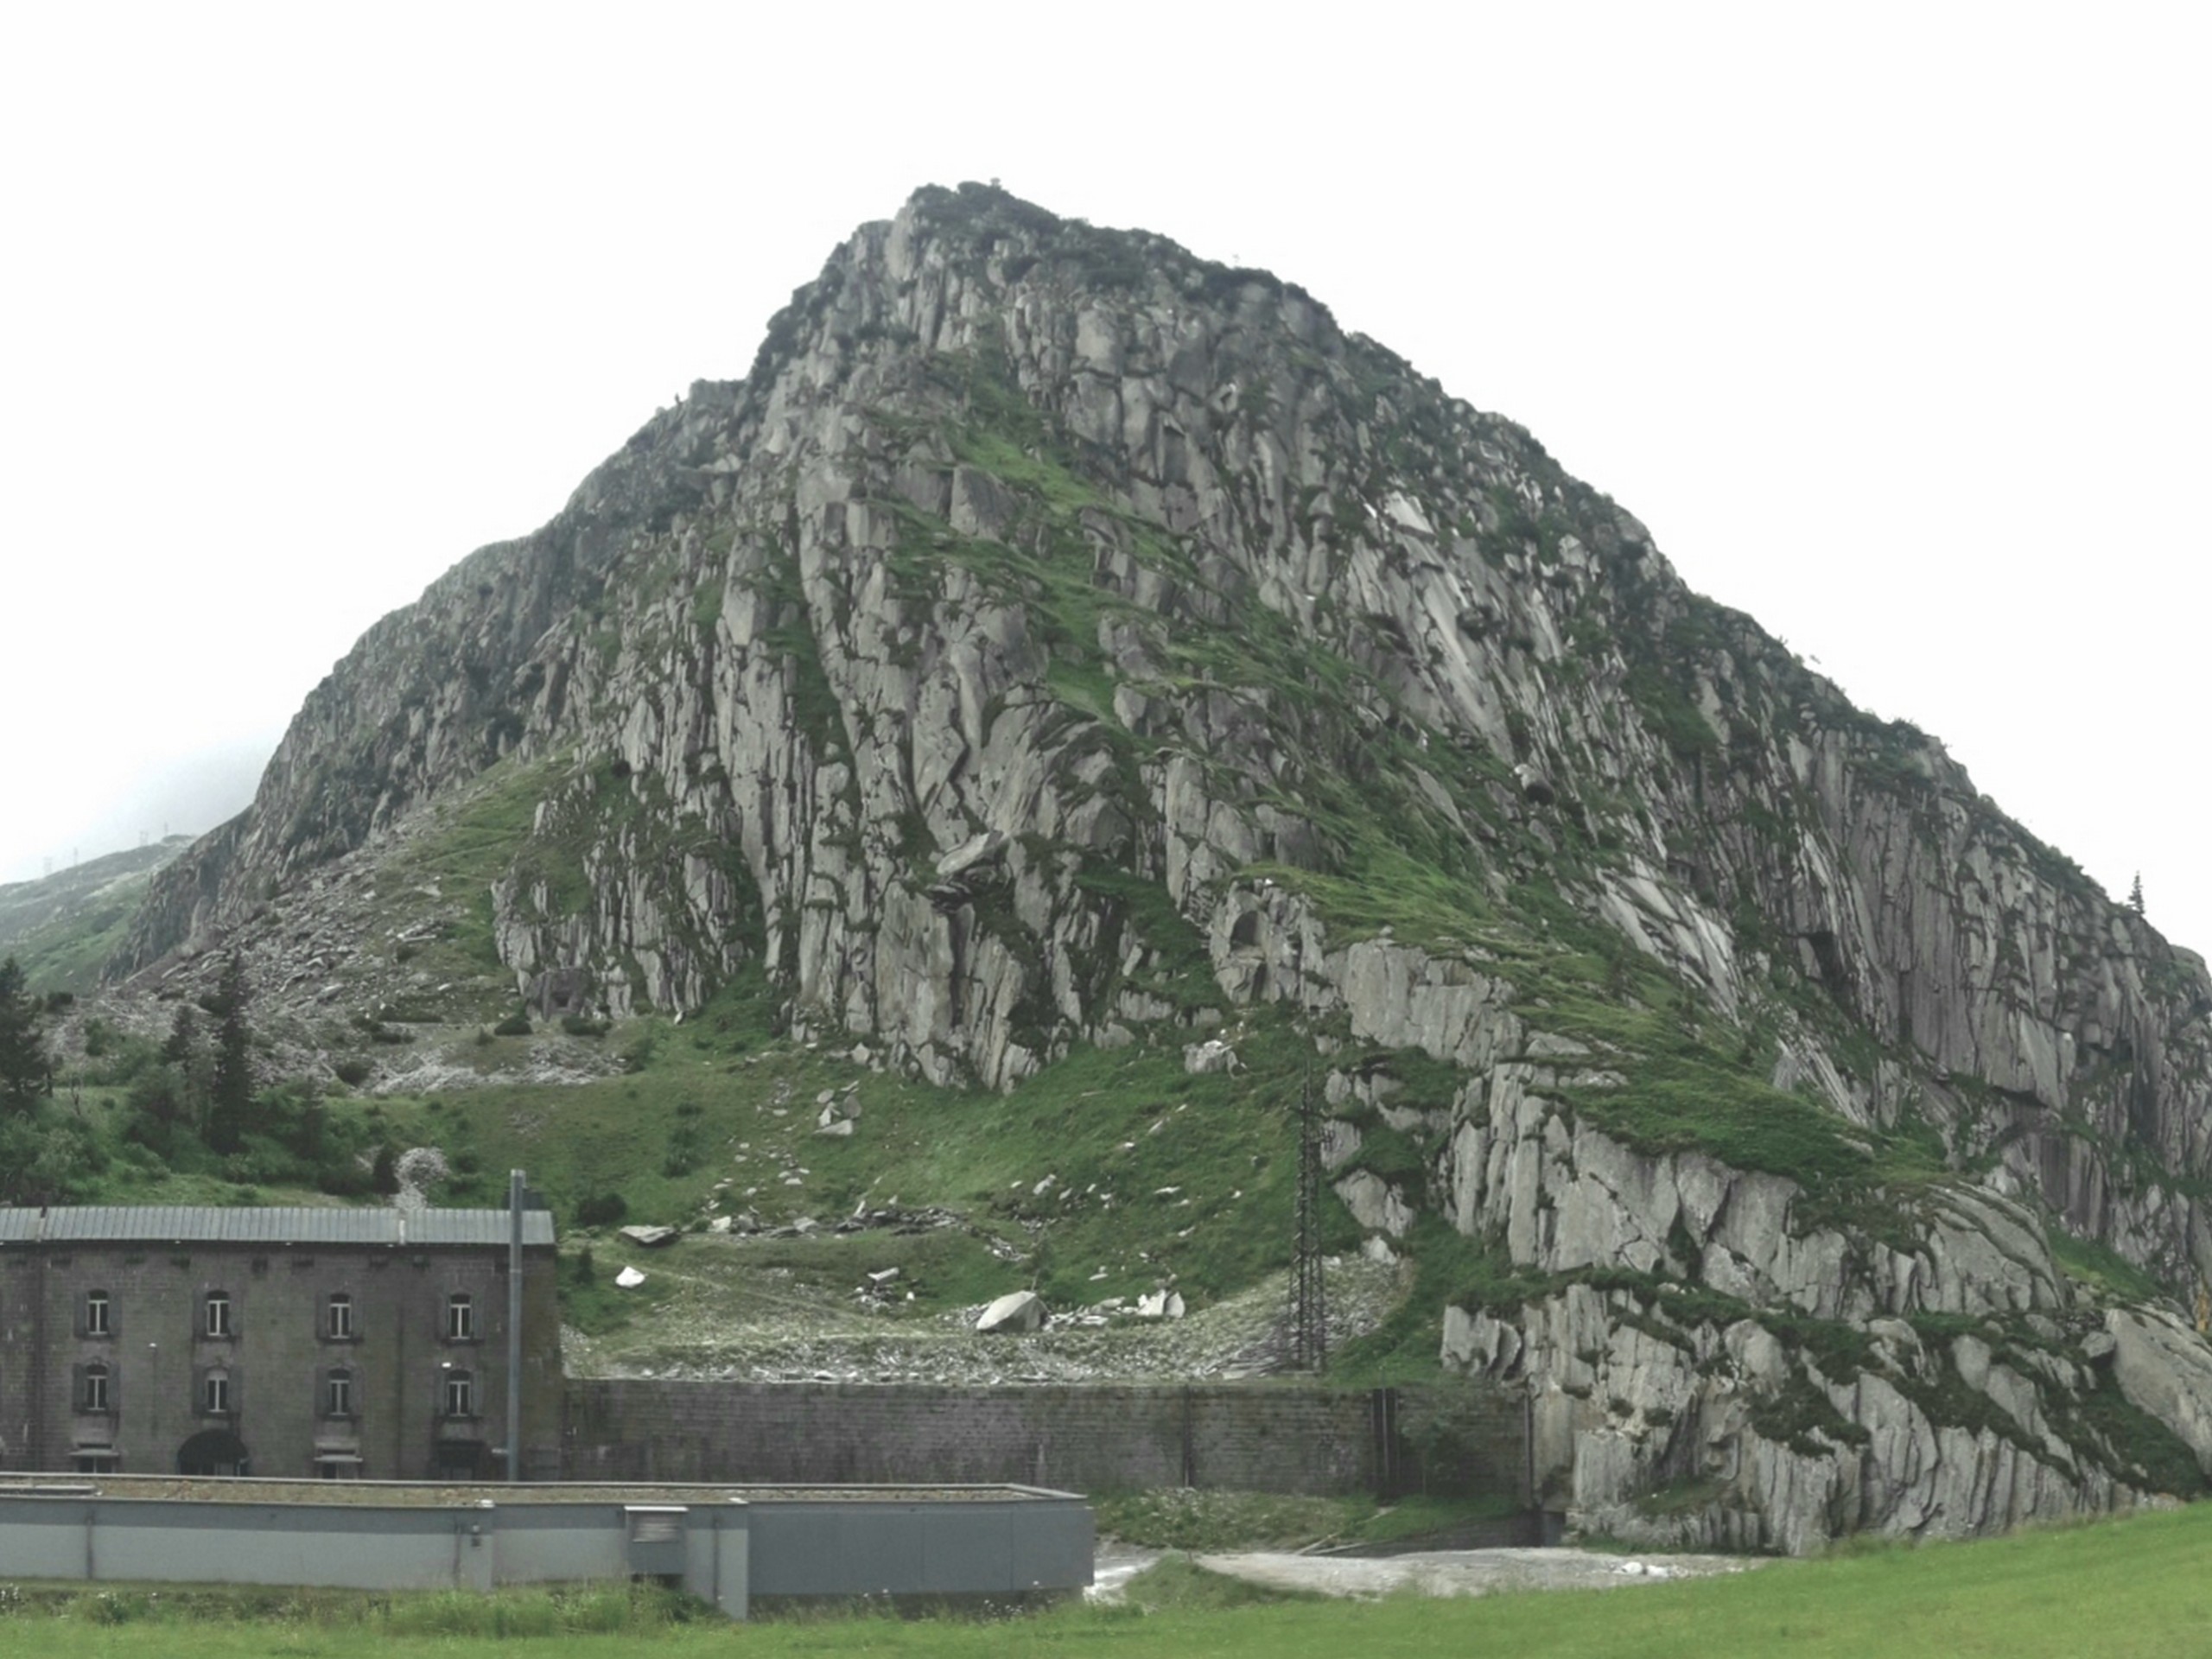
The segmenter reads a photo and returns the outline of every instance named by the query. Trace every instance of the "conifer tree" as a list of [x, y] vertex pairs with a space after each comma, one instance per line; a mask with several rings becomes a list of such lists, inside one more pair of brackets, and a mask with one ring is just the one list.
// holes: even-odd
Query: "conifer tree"
[[35, 1108], [39, 1096], [52, 1092], [52, 1068], [40, 1023], [41, 1005], [27, 990], [25, 976], [15, 957], [0, 963], [0, 1110], [28, 1116]]
[[184, 1002], [176, 1008], [170, 1032], [161, 1047], [160, 1057], [164, 1065], [173, 1069], [181, 1086], [181, 1096], [195, 1100], [194, 1116], [204, 1107], [204, 1101], [197, 1099], [203, 1092], [208, 1077], [205, 1046], [193, 1006]]
[[2145, 902], [2141, 878], [2139, 871], [2134, 877], [2127, 901], [2128, 907], [2137, 915], [2141, 916], [2145, 912]]
[[210, 1011], [218, 1020], [208, 1089], [207, 1140], [211, 1148], [219, 1152], [237, 1151], [250, 1124], [253, 1099], [250, 1028], [245, 1019], [248, 995], [242, 957], [234, 950], [227, 957]]

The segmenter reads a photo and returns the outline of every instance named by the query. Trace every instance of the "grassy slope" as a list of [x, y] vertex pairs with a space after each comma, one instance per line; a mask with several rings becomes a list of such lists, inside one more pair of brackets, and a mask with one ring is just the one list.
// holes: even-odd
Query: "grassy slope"
[[[868, 1236], [867, 1267], [902, 1266], [921, 1313], [972, 1302], [1033, 1281], [1058, 1306], [1147, 1291], [1172, 1275], [1188, 1297], [1203, 1300], [1240, 1289], [1287, 1262], [1295, 1154], [1292, 1114], [1304, 1077], [1293, 1049], [1254, 1028], [1239, 1074], [1188, 1077], [1176, 1041], [1108, 1052], [1084, 1049], [1007, 1096], [938, 1090], [765, 1034], [761, 999], [741, 985], [681, 1027], [640, 1020], [608, 1036], [639, 1068], [626, 1075], [556, 1091], [513, 1085], [376, 1104], [404, 1138], [443, 1145], [464, 1173], [442, 1196], [450, 1202], [488, 1202], [508, 1166], [525, 1167], [565, 1221], [585, 1199], [619, 1192], [632, 1221], [688, 1224], [715, 1207], [753, 1211], [768, 1226], [808, 1216], [825, 1224], [866, 1207], [948, 1207], [969, 1217], [978, 1231]], [[804, 1276], [819, 1262], [825, 1289], [847, 1290], [858, 1269], [840, 1239], [738, 1244], [746, 1262]], [[849, 1140], [817, 1135], [819, 1094], [853, 1084], [861, 1116]], [[601, 1232], [570, 1236], [606, 1268], [621, 1249]], [[709, 1262], [704, 1241], [654, 1255], [665, 1268]], [[1340, 1246], [1356, 1242], [1347, 1217]]]
[[86, 992], [97, 987], [101, 969], [120, 944], [152, 878], [150, 869], [121, 874], [53, 914], [43, 916], [0, 945], [0, 957], [13, 956], [23, 968], [29, 986], [36, 992]]
[[[1269, 1659], [1491, 1652], [1545, 1654], [1555, 1659], [1702, 1659], [1709, 1653], [1860, 1659], [1866, 1656], [2166, 1656], [2202, 1651], [2212, 1621], [2212, 1585], [2202, 1566], [2212, 1541], [2212, 1509], [2198, 1509], [1967, 1544], [1871, 1550], [1820, 1562], [1782, 1562], [1735, 1577], [1608, 1591], [1512, 1594], [1439, 1603], [1397, 1597], [1374, 1603], [1262, 1602], [1183, 1569], [1163, 1575], [1153, 1610], [1074, 1607], [1007, 1624], [821, 1617], [734, 1631], [715, 1624], [493, 1640], [494, 1614], [457, 1598], [303, 1599], [292, 1614], [244, 1622], [101, 1624], [120, 1610], [88, 1595], [59, 1617], [0, 1617], [0, 1655], [35, 1653], [53, 1659], [155, 1650], [188, 1659], [250, 1655], [558, 1654], [568, 1659], [626, 1654], [785, 1653], [1107, 1653], [1130, 1656], [1264, 1654]], [[501, 1622], [518, 1631], [557, 1630], [543, 1598], [512, 1598]]]

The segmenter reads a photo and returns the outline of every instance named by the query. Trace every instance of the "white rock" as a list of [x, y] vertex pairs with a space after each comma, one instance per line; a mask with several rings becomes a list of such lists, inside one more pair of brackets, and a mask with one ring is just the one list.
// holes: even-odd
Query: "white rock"
[[986, 1306], [977, 1319], [974, 1329], [980, 1333], [1004, 1332], [1029, 1333], [1042, 1329], [1047, 1319], [1043, 1301], [1033, 1292], [1024, 1290], [1001, 1296]]
[[1186, 1072], [1194, 1075], [1203, 1075], [1233, 1072], [1239, 1068], [1240, 1063], [1236, 1055], [1229, 1045], [1218, 1039], [1210, 1039], [1201, 1043], [1186, 1046], [1184, 1051], [1184, 1063]]

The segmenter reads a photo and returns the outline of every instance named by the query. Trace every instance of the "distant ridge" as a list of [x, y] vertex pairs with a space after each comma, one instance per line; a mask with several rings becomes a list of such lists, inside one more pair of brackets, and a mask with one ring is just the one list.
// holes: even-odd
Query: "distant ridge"
[[0, 956], [15, 955], [21, 960], [35, 988], [51, 991], [88, 988], [138, 904], [153, 874], [175, 859], [194, 839], [187, 836], [173, 836], [155, 842], [88, 859], [45, 877], [0, 885]]

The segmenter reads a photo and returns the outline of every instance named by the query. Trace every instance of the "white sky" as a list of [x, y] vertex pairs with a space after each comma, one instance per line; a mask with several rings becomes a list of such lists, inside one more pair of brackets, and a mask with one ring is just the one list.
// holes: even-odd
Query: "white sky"
[[0, 880], [213, 818], [235, 803], [300, 699], [364, 629], [474, 546], [541, 524], [591, 467], [695, 378], [742, 374], [770, 315], [857, 222], [888, 216], [918, 184], [991, 177], [1060, 213], [1163, 232], [1204, 255], [1274, 269], [1472, 403], [1522, 421], [1568, 467], [1638, 513], [1693, 585], [1758, 617], [1873, 709], [1935, 732], [1999, 803], [2121, 895], [2139, 868], [2153, 919], [2180, 942], [2212, 948], [2212, 876], [2197, 855], [2209, 531], [2196, 488], [2212, 440], [2207, 8], [1881, 5], [1206, 6], [15, 6], [0, 31]]

